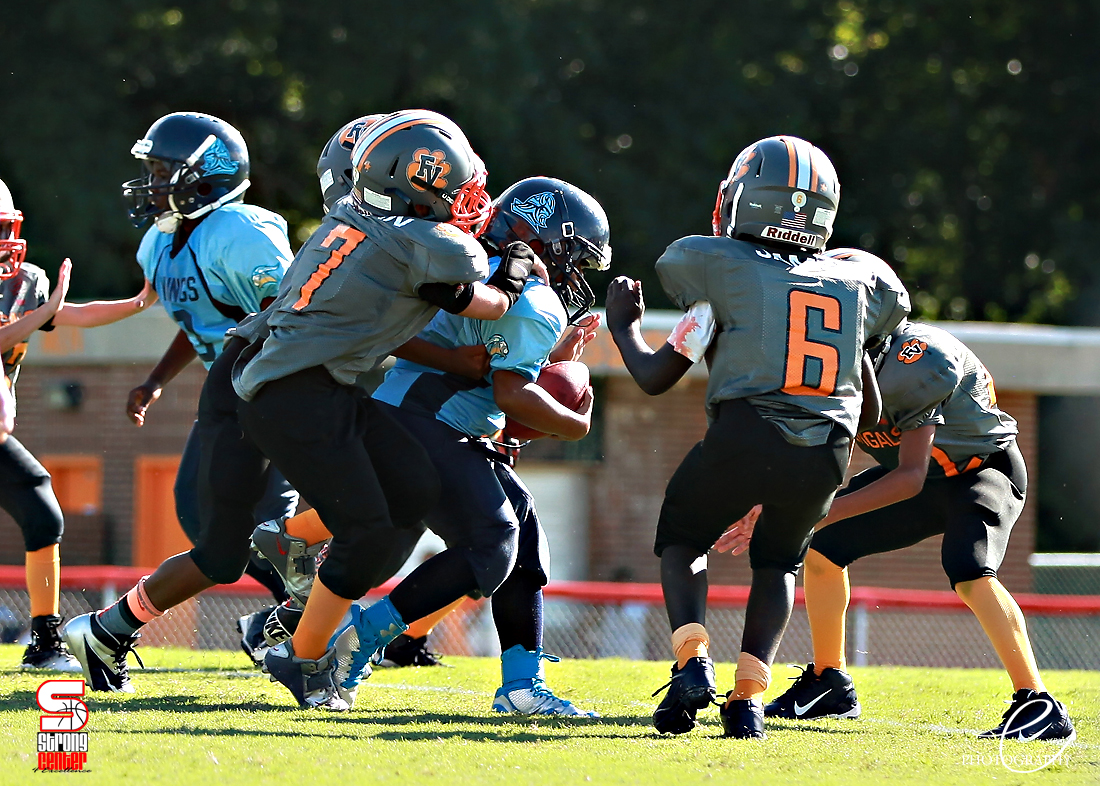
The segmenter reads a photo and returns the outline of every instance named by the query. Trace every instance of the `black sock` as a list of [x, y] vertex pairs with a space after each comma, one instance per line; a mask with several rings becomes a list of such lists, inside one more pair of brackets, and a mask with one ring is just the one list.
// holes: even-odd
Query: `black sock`
[[389, 596], [391, 602], [407, 625], [447, 606], [462, 597], [478, 590], [477, 580], [469, 561], [458, 551], [448, 549], [424, 562], [396, 586]]
[[793, 609], [794, 602], [795, 574], [776, 568], [754, 569], [751, 588], [747, 606], [741, 651], [751, 654], [768, 664], [772, 663]]
[[706, 553], [689, 546], [674, 545], [664, 548], [661, 557], [661, 581], [670, 627], [674, 631], [686, 624], [692, 623], [705, 624], [706, 603], [708, 587], [707, 570], [693, 571], [692, 564]]
[[543, 598], [541, 576], [533, 572], [516, 568], [491, 598], [492, 612], [502, 652], [518, 644], [527, 651], [534, 651], [542, 646], [543, 632]]

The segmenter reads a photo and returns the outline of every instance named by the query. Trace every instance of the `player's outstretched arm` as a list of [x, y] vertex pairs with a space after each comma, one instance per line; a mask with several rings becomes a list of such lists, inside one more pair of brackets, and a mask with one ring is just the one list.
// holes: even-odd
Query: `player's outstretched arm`
[[24, 342], [36, 331], [52, 319], [55, 319], [65, 306], [65, 299], [69, 286], [72, 264], [69, 259], [65, 259], [60, 266], [57, 282], [49, 298], [40, 306], [32, 311], [26, 312], [18, 319], [0, 328], [0, 351], [5, 352]]
[[413, 338], [393, 351], [392, 355], [427, 367], [477, 380], [488, 374], [490, 369], [490, 357], [484, 345], [479, 344], [452, 348], [441, 347], [421, 338]]
[[181, 330], [177, 334], [161, 359], [151, 372], [145, 382], [129, 392], [126, 407], [126, 413], [133, 423], [139, 427], [143, 425], [148, 407], [160, 397], [163, 387], [183, 370], [198, 355], [186, 334]]
[[593, 396], [589, 386], [578, 410], [574, 412], [557, 401], [537, 384], [514, 372], [502, 369], [493, 374], [493, 390], [496, 403], [509, 418], [538, 431], [570, 441], [582, 439], [590, 430]]
[[644, 302], [641, 283], [626, 277], [616, 277], [609, 286], [606, 303], [606, 312], [608, 328], [628, 370], [643, 391], [650, 395], [658, 395], [668, 390], [686, 374], [693, 364], [691, 360], [680, 354], [667, 342], [655, 352], [646, 342], [641, 331], [641, 319], [644, 313]]
[[879, 479], [851, 493], [836, 497], [827, 516], [817, 525], [818, 529], [834, 522], [872, 511], [915, 496], [922, 490], [926, 479], [936, 428], [932, 423], [913, 430], [901, 432], [899, 454], [899, 465]]
[[146, 280], [143, 288], [137, 296], [126, 299], [110, 301], [96, 301], [78, 304], [66, 303], [63, 309], [58, 312], [54, 318], [54, 325], [68, 325], [83, 328], [97, 327], [119, 321], [142, 311], [157, 301], [157, 295], [150, 282]]

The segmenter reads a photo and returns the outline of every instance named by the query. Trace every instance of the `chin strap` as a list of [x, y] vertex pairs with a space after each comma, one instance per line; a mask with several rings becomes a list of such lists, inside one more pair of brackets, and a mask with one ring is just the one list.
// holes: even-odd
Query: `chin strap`
[[167, 234], [172, 234], [177, 230], [182, 219], [181, 215], [173, 211], [167, 211], [158, 215], [155, 219], [155, 225], [160, 232]]

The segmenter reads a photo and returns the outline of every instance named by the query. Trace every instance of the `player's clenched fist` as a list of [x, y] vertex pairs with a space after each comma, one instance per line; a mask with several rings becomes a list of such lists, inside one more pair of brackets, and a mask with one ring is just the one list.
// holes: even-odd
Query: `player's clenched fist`
[[609, 331], [614, 332], [628, 329], [634, 323], [640, 321], [644, 313], [645, 309], [641, 282], [624, 276], [619, 276], [614, 279], [608, 287], [606, 303], [606, 314]]

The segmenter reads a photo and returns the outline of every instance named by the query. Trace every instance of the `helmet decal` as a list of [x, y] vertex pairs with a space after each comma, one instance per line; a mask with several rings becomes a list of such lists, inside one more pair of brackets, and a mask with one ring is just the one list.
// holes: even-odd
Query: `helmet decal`
[[807, 222], [807, 214], [804, 212], [797, 212], [783, 211], [780, 223], [782, 227], [800, 230], [805, 230]]
[[241, 164], [232, 160], [225, 144], [222, 140], [215, 138], [213, 142], [204, 153], [202, 166], [204, 175], [209, 176], [222, 174], [229, 175], [236, 174]]
[[443, 150], [430, 151], [426, 148], [419, 148], [413, 154], [413, 159], [407, 167], [406, 173], [410, 183], [421, 191], [426, 190], [420, 183], [435, 189], [445, 189], [447, 184], [446, 176], [451, 172], [451, 165], [446, 160], [446, 154]]
[[913, 339], [904, 342], [897, 355], [897, 359], [904, 364], [912, 364], [920, 360], [928, 346], [926, 342], [919, 341], [918, 339]]
[[553, 193], [547, 191], [533, 195], [523, 200], [515, 199], [509, 208], [524, 219], [536, 230], [546, 229], [549, 220], [555, 212], [555, 201]]

